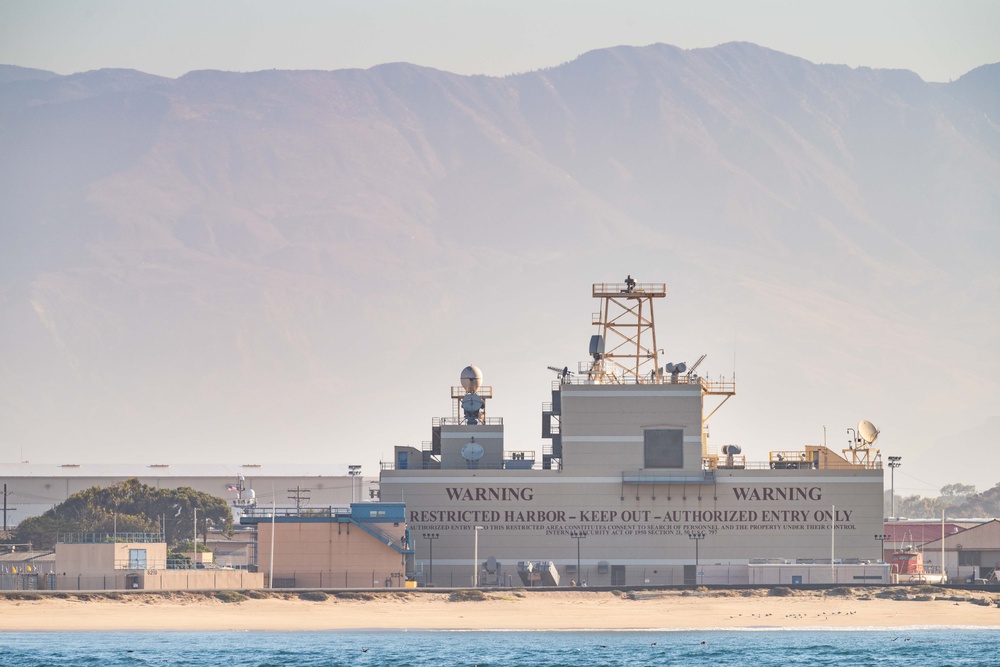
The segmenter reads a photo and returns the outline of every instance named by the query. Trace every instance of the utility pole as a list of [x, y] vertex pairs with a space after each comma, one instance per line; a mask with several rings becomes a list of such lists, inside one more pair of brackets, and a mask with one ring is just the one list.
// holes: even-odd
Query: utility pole
[[312, 490], [307, 488], [304, 489], [298, 486], [293, 489], [288, 489], [289, 499], [294, 501], [296, 509], [301, 509], [304, 502], [310, 501], [309, 494]]
[[7, 496], [13, 494], [13, 492], [8, 492], [6, 483], [4, 483], [3, 488], [3, 530], [6, 532], [8, 528], [7, 518], [8, 512], [16, 511], [14, 508], [8, 509]]

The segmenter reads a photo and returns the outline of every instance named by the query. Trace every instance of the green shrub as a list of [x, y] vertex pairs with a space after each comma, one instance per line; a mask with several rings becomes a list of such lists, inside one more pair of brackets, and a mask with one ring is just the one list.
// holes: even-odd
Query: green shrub
[[476, 589], [470, 589], [468, 590], [457, 591], [450, 594], [448, 600], [454, 602], [479, 601], [483, 601], [487, 599], [486, 595], [483, 591]]
[[227, 590], [215, 592], [215, 597], [219, 600], [225, 603], [238, 603], [248, 600], [247, 596], [237, 591]]
[[35, 601], [42, 600], [42, 595], [35, 593], [9, 593], [4, 595], [6, 598], [12, 600]]
[[376, 599], [376, 594], [365, 592], [340, 592], [334, 594], [337, 599], [350, 600], [371, 601]]
[[307, 601], [323, 602], [328, 599], [327, 593], [320, 591], [306, 591], [299, 594], [300, 599]]

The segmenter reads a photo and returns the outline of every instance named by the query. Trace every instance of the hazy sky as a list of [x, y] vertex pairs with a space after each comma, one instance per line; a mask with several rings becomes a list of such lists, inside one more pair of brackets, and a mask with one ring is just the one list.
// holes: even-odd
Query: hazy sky
[[109, 67], [129, 68], [172, 77], [197, 69], [229, 70], [366, 68], [380, 63], [404, 61], [457, 73], [502, 75], [557, 65], [589, 50], [624, 44], [641, 46], [660, 41], [685, 48], [708, 47], [730, 41], [748, 41], [816, 62], [914, 70], [927, 81], [948, 81], [978, 66], [1000, 61], [1000, 0], [846, 0], [815, 2], [804, 0], [532, 0], [526, 3], [513, 0], [300, 0], [292, 2], [249, 0], [91, 0], [0, 0], [0, 63], [39, 68], [65, 74]]

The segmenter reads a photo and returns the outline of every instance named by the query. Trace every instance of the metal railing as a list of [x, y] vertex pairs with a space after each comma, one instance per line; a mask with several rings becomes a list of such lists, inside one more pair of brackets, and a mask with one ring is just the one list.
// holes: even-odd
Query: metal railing
[[[453, 468], [457, 470], [509, 470], [513, 472], [522, 472], [526, 470], [543, 470], [543, 460], [535, 458], [516, 459], [506, 458], [502, 462], [496, 463], [478, 461], [466, 468]], [[452, 468], [442, 468], [438, 460], [427, 463], [422, 461], [418, 463], [409, 462], [406, 468], [400, 470], [444, 470]], [[393, 471], [397, 469], [395, 463], [391, 461], [380, 461], [380, 471]], [[505, 464], [512, 463], [509, 467]], [[526, 464], [530, 461], [531, 465]]]
[[394, 549], [398, 552], [404, 554], [413, 553], [413, 546], [406, 541], [404, 535], [396, 536], [379, 526], [385, 522], [376, 522], [365, 520], [355, 520], [354, 523], [377, 539]]
[[67, 544], [127, 543], [160, 543], [165, 541], [162, 533], [118, 532], [113, 533], [91, 532], [69, 532], [57, 534], [57, 542]]
[[242, 511], [243, 516], [258, 518], [271, 518], [272, 514], [276, 517], [288, 516], [303, 517], [339, 518], [352, 516], [351, 507], [334, 506], [322, 507], [275, 507], [257, 506], [252, 508], [247, 508]]
[[[459, 417], [438, 417], [436, 418], [432, 418], [432, 426], [436, 427], [444, 425], [466, 425], [467, 421], [463, 418]], [[489, 417], [478, 421], [478, 425], [503, 425], [503, 417]]]
[[592, 289], [592, 295], [594, 298], [605, 297], [613, 297], [634, 294], [637, 296], [643, 296], [660, 297], [665, 296], [665, 283], [623, 283], [594, 283]]
[[188, 558], [146, 559], [125, 558], [114, 560], [113, 570], [143, 571], [152, 572], [163, 570], [222, 569], [245, 569], [240, 567], [215, 563], [207, 563], [195, 562]]
[[559, 380], [551, 381], [551, 390], [559, 390], [561, 386], [602, 385], [658, 384], [663, 385], [699, 385], [706, 394], [734, 394], [736, 390], [735, 381], [723, 379], [711, 380], [703, 376], [690, 373], [678, 374], [676, 377], [668, 373], [651, 377], [647, 375], [634, 378], [631, 374], [612, 375], [613, 382], [596, 382], [594, 378], [598, 377], [605, 378], [609, 376], [605, 373], [591, 373], [592, 364], [588, 362], [583, 362], [584, 369], [575, 375]]

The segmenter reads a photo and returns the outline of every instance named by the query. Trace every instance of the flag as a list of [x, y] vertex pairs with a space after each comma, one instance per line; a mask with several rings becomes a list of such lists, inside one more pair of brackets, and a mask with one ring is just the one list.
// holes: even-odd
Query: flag
[[231, 492], [235, 492], [239, 490], [237, 486], [232, 484], [228, 484], [227, 486], [227, 490]]

